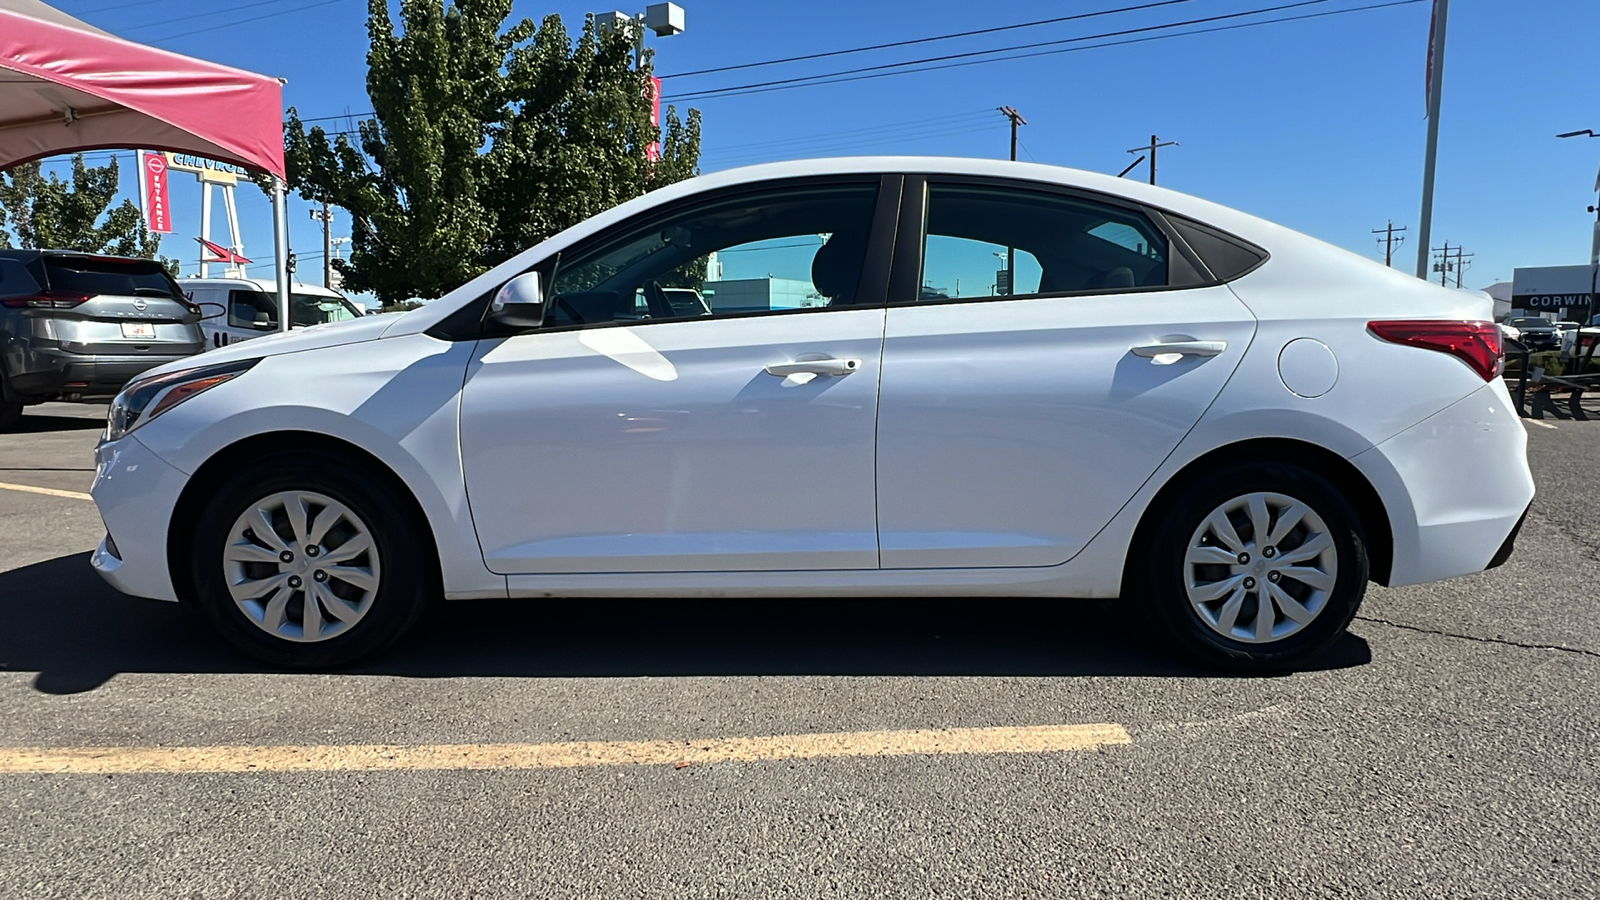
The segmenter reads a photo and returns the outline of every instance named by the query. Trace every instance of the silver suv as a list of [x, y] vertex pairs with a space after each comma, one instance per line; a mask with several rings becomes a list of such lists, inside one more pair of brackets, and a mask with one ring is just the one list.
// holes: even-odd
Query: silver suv
[[152, 367], [200, 352], [204, 347], [199, 308], [186, 300], [177, 283], [159, 263], [149, 260], [49, 250], [0, 250], [0, 430], [17, 425], [23, 406], [51, 400], [98, 400], [113, 397], [132, 377]]

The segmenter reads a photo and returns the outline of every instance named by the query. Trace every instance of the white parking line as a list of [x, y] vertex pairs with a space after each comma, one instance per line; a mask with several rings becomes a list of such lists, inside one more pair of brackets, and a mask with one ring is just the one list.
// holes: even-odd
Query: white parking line
[[93, 500], [89, 493], [69, 491], [24, 485], [0, 482], [0, 490], [10, 490], [78, 500]]
[[1558, 429], [1558, 426], [1539, 419], [1528, 419], [1524, 420], [1542, 427], [1552, 429]]
[[1106, 746], [1131, 744], [1131, 738], [1120, 723], [852, 732], [679, 740], [605, 741], [528, 744], [231, 746], [0, 748], [0, 774], [180, 774], [201, 772], [376, 771], [550, 769], [615, 766], [670, 765], [679, 768], [695, 764], [847, 757], [882, 757], [911, 755], [1024, 754], [1091, 750]]

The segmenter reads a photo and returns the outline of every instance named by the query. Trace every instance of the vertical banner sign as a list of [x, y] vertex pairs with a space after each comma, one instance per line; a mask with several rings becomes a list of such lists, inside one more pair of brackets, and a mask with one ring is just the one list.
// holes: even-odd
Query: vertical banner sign
[[[661, 79], [651, 75], [649, 88], [651, 108], [649, 121], [652, 129], [660, 129]], [[651, 141], [646, 148], [647, 159], [653, 162], [659, 159], [660, 155], [659, 134], [656, 139]]]
[[144, 183], [146, 203], [145, 213], [148, 230], [153, 233], [166, 234], [173, 232], [170, 210], [169, 175], [165, 155], [160, 153], [145, 153], [141, 151], [141, 172]]

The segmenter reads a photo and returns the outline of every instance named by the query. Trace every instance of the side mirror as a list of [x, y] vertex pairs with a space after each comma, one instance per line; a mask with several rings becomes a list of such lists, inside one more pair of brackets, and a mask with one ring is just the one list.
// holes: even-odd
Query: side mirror
[[527, 272], [508, 281], [495, 295], [491, 303], [490, 317], [493, 321], [513, 327], [526, 328], [540, 327], [544, 314], [544, 301], [540, 274], [536, 272]]

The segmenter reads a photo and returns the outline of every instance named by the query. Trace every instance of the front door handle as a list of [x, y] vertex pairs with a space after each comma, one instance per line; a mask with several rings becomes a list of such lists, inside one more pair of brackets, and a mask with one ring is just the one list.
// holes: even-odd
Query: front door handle
[[848, 375], [860, 369], [862, 361], [858, 359], [830, 359], [824, 359], [770, 364], [765, 367], [764, 371], [771, 375], [782, 377], [798, 374], [829, 375], [839, 376]]
[[1161, 357], [1190, 356], [1212, 357], [1220, 354], [1226, 350], [1227, 345], [1225, 341], [1194, 341], [1172, 341], [1132, 347], [1130, 352], [1141, 357], [1155, 359], [1159, 362]]

